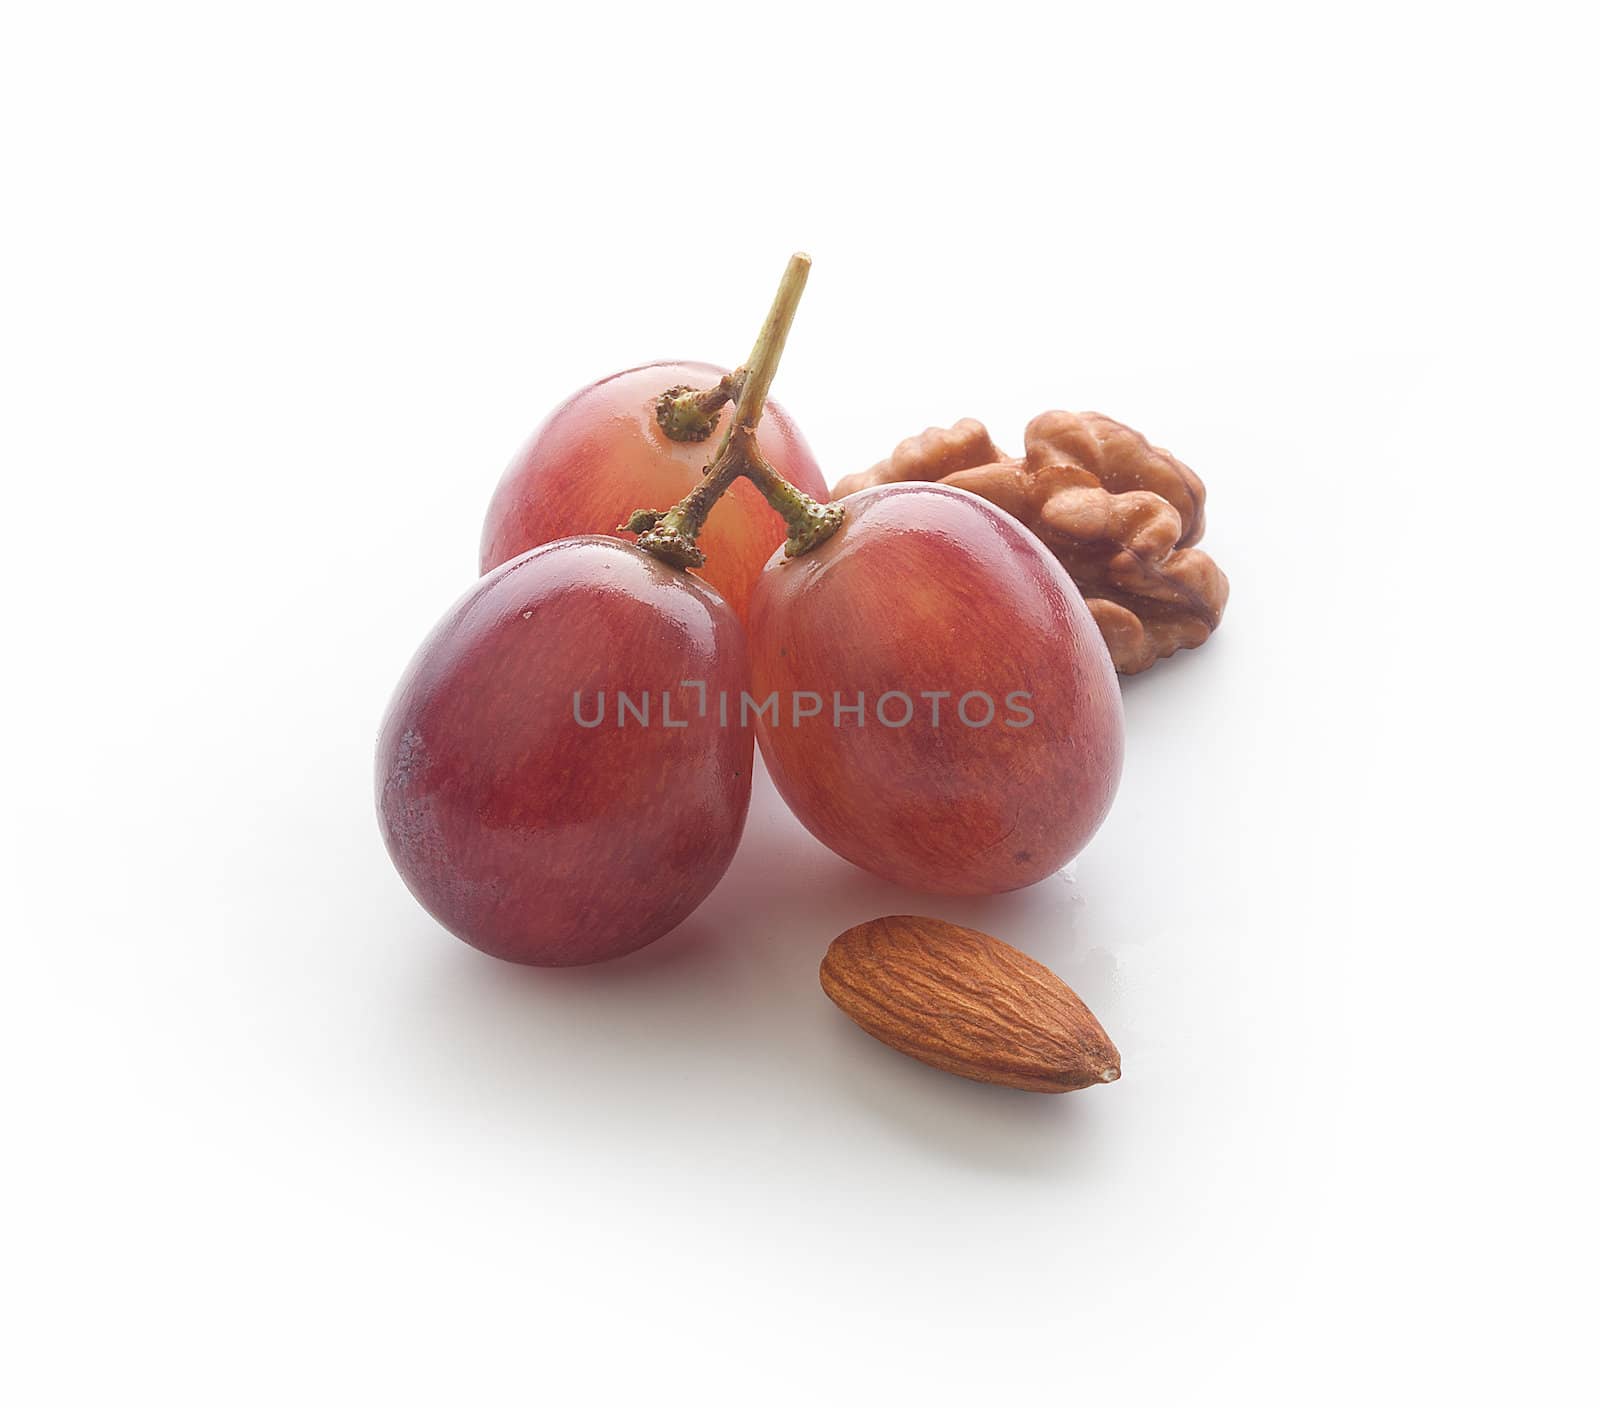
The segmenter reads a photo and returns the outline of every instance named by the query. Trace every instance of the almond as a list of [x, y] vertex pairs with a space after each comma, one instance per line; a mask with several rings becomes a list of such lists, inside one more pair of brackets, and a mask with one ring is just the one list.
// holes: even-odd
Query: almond
[[932, 918], [901, 915], [876, 919], [853, 927], [832, 941], [819, 973], [824, 992], [864, 1031], [886, 1044], [925, 1063], [970, 1079], [1032, 1091], [1060, 1093], [1119, 1079], [1121, 1056], [1089, 1009], [1058, 976], [1017, 949], [989, 935]]

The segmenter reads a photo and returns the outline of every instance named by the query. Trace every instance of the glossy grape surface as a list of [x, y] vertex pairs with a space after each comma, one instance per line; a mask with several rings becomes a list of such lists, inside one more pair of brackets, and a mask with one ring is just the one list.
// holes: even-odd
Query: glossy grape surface
[[[732, 407], [723, 407], [711, 438], [696, 443], [669, 439], [654, 418], [659, 394], [677, 385], [711, 388], [726, 373], [724, 368], [697, 362], [662, 362], [632, 369], [587, 386], [555, 410], [511, 462], [492, 498], [483, 529], [479, 570], [486, 571], [536, 545], [575, 534], [612, 534], [634, 508], [667, 509], [693, 488], [719, 443]], [[698, 541], [708, 561], [695, 572], [716, 587], [742, 618], [751, 588], [772, 551], [785, 540], [785, 527], [750, 483], [741, 478], [713, 508]], [[822, 503], [828, 500], [828, 487], [799, 430], [778, 404], [767, 402], [758, 440], [771, 465], [785, 478]]]
[[[762, 753], [780, 793], [807, 828], [835, 852], [870, 871], [913, 888], [955, 894], [996, 893], [1028, 885], [1056, 871], [1084, 846], [1108, 812], [1120, 775], [1124, 738], [1119, 687], [1105, 645], [1075, 586], [1055, 558], [1018, 521], [966, 491], [918, 483], [876, 487], [845, 497], [846, 522], [830, 540], [793, 561], [774, 557], [752, 594], [749, 621], [753, 696], [760, 702], [776, 690], [779, 713], [755, 719]], [[837, 690], [846, 710], [863, 701], [865, 722], [835, 710]], [[992, 721], [971, 727], [962, 719], [983, 719], [981, 695], [992, 701]]]
[[[443, 925], [470, 944], [502, 958], [544, 966], [595, 962], [640, 948], [675, 927], [708, 895], [733, 858], [749, 803], [753, 741], [749, 730], [698, 712], [699, 691], [682, 683], [701, 680], [709, 697], [747, 687], [745, 633], [725, 601], [703, 584], [612, 538], [565, 539], [527, 553], [483, 577], [441, 620], [402, 678], [381, 729], [377, 757], [377, 798], [381, 829], [395, 864], [414, 895]], [[636, 703], [650, 695], [648, 726], [617, 707], [619, 689]], [[604, 721], [585, 728], [574, 714], [593, 721], [603, 691]]]

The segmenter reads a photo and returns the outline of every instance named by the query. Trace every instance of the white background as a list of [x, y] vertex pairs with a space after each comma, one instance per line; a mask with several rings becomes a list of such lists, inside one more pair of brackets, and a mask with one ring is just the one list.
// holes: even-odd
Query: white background
[[[485, 7], [482, 5], [10, 5], [0, 30], [4, 651], [3, 739], [4, 1387], [14, 1403], [1104, 1402], [1574, 1401], [1592, 1390], [1593, 1289], [1595, 264], [1592, 47], [1576, 6], [1347, 6]], [[777, 386], [832, 480], [926, 425], [977, 414], [1009, 449], [1039, 409], [1099, 409], [1134, 424], [1201, 472], [1233, 601], [1214, 641], [1127, 684], [1128, 771], [1114, 816], [1067, 875], [994, 901], [938, 901], [872, 881], [810, 841], [761, 778], [743, 850], [719, 891], [677, 934], [613, 966], [548, 973], [495, 964], [443, 934], [393, 876], [371, 817], [371, 743], [390, 688], [422, 634], [472, 579], [480, 516], [503, 463], [552, 404], [593, 377], [656, 357], [740, 359], [792, 248], [816, 264]], [[826, 942], [854, 921], [928, 909], [1004, 936], [1059, 970], [1101, 1016], [1126, 1061], [1118, 1086], [1052, 1099], [968, 1085], [876, 1047], [823, 999], [814, 974]]]

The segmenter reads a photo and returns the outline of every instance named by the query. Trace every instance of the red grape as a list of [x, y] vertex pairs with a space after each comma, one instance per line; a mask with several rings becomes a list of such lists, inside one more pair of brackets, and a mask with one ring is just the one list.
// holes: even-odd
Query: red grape
[[821, 546], [788, 561], [775, 557], [756, 585], [749, 609], [752, 694], [760, 705], [775, 691], [777, 710], [756, 715], [759, 742], [775, 784], [803, 825], [835, 852], [870, 871], [917, 889], [958, 894], [996, 893], [1031, 884], [1060, 868], [1082, 848], [1107, 814], [1120, 775], [1123, 744], [1121, 700], [1112, 661], [1080, 594], [1058, 561], [1015, 519], [968, 492], [922, 482], [866, 489], [841, 500], [845, 524]]
[[417, 653], [397, 690], [381, 729], [376, 762], [380, 827], [394, 862], [414, 895], [442, 924], [468, 943], [499, 957], [540, 965], [584, 964], [631, 952], [675, 928], [710, 892], [733, 858], [751, 795], [752, 737], [734, 712], [723, 727], [715, 702], [724, 690], [736, 701], [748, 682], [744, 630], [714, 590], [615, 538], [580, 537], [557, 541], [519, 556], [485, 576], [451, 609]]
[[[479, 570], [486, 571], [536, 545], [577, 534], [613, 534], [632, 510], [670, 505], [694, 488], [718, 445], [731, 408], [722, 407], [711, 439], [685, 443], [669, 438], [655, 419], [656, 399], [672, 386], [714, 387], [725, 374], [724, 369], [696, 362], [663, 362], [631, 369], [585, 387], [554, 411], [509, 465], [490, 503], [483, 530]], [[751, 588], [772, 551], [784, 541], [785, 529], [752, 484], [741, 478], [716, 505], [698, 539], [708, 561], [695, 572], [715, 586], [742, 619]], [[767, 402], [761, 428], [760, 447], [779, 474], [820, 502], [827, 502], [828, 488], [798, 428], [779, 406]]]

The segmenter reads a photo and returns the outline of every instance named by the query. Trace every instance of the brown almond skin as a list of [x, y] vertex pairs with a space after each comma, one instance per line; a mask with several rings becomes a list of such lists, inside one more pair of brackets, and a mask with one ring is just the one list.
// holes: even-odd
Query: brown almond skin
[[1017, 949], [987, 934], [927, 917], [902, 915], [879, 918], [853, 927], [833, 940], [821, 964], [820, 979], [826, 995], [866, 1032], [886, 1044], [929, 1065], [977, 1081], [1044, 1093], [1064, 1093], [1119, 1079], [1121, 1056], [1093, 1014], [1058, 976]]

